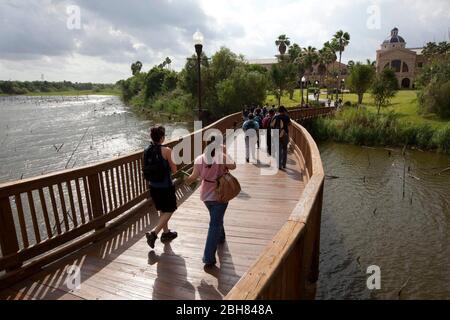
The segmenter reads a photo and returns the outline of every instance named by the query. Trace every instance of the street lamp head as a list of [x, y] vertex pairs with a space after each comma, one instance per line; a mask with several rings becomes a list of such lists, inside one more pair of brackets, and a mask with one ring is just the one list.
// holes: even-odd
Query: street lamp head
[[202, 33], [198, 30], [194, 33], [193, 37], [194, 45], [203, 45], [204, 37]]
[[199, 58], [199, 60], [202, 53], [203, 46], [203, 42], [204, 38], [201, 32], [197, 30], [194, 34], [193, 36], [193, 40], [194, 42], [197, 55]]
[[306, 78], [304, 75], [301, 80], [302, 82], [306, 82]]

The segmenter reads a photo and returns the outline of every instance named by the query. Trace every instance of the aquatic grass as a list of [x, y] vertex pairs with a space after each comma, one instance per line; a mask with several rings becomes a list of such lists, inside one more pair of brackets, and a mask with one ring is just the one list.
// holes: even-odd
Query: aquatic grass
[[434, 145], [436, 145], [441, 152], [446, 153], [450, 153], [450, 124], [438, 130], [433, 136], [432, 140]]
[[337, 112], [334, 118], [321, 118], [313, 120], [310, 126], [313, 136], [318, 140], [331, 140], [337, 142], [343, 142], [357, 145], [376, 146], [405, 146], [414, 147], [425, 150], [438, 150], [445, 153], [450, 153], [450, 124], [441, 128], [434, 127], [428, 123], [415, 123], [406, 121], [400, 116], [392, 111], [383, 114], [379, 116], [372, 112], [366, 109], [357, 109], [353, 107], [344, 108]]

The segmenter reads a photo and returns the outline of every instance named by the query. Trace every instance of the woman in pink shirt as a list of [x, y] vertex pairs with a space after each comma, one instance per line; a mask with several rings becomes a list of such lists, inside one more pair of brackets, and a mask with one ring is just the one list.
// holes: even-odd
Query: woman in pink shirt
[[[228, 170], [234, 170], [236, 166], [235, 162], [227, 155], [224, 146], [219, 145], [210, 152], [207, 151], [195, 160], [193, 172], [185, 181], [186, 184], [191, 184], [199, 178], [201, 179], [200, 194], [201, 199], [209, 210], [210, 217], [210, 221], [203, 259], [205, 266], [210, 267], [216, 265], [216, 259], [215, 255], [217, 250], [218, 245], [225, 242], [225, 233], [223, 224], [225, 212], [229, 203], [221, 203], [217, 201], [217, 197], [215, 192], [216, 186], [216, 180], [224, 174]], [[215, 137], [212, 137], [208, 147], [214, 147]], [[210, 148], [205, 149], [210, 150]]]

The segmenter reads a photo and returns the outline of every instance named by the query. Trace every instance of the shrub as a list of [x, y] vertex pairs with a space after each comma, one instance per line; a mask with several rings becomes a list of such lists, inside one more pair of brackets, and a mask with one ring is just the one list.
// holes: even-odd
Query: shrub
[[416, 143], [419, 148], [426, 149], [432, 147], [432, 139], [435, 132], [431, 126], [432, 125], [426, 124], [422, 124], [417, 127], [416, 136]]
[[319, 140], [332, 140], [338, 142], [346, 142], [359, 145], [388, 145], [401, 147], [405, 145], [412, 146], [416, 146], [422, 149], [437, 149], [445, 153], [450, 153], [450, 124], [439, 130], [434, 129], [430, 124], [414, 124], [399, 121], [398, 115], [392, 112], [381, 116], [378, 116], [364, 109], [345, 108], [337, 112], [335, 118], [319, 118], [314, 120], [311, 125], [311, 132], [314, 137]]
[[442, 152], [446, 153], [450, 153], [450, 124], [446, 126], [435, 132], [434, 136], [433, 137], [433, 142], [436, 147]]
[[190, 94], [186, 94], [183, 90], [177, 88], [176, 90], [160, 95], [151, 105], [155, 111], [162, 111], [182, 116], [180, 115], [187, 116], [190, 112], [191, 99], [192, 99]]

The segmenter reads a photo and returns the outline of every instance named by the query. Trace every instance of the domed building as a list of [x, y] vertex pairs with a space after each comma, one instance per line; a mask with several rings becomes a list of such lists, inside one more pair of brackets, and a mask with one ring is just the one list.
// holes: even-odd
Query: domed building
[[406, 48], [406, 42], [404, 38], [399, 35], [399, 28], [393, 28], [390, 35], [381, 45], [380, 50], [377, 50], [376, 63], [377, 72], [381, 72], [385, 68], [392, 68], [395, 72], [399, 83], [399, 87], [405, 89], [414, 88], [414, 82], [417, 75], [425, 63], [425, 59], [422, 53], [422, 48]]

